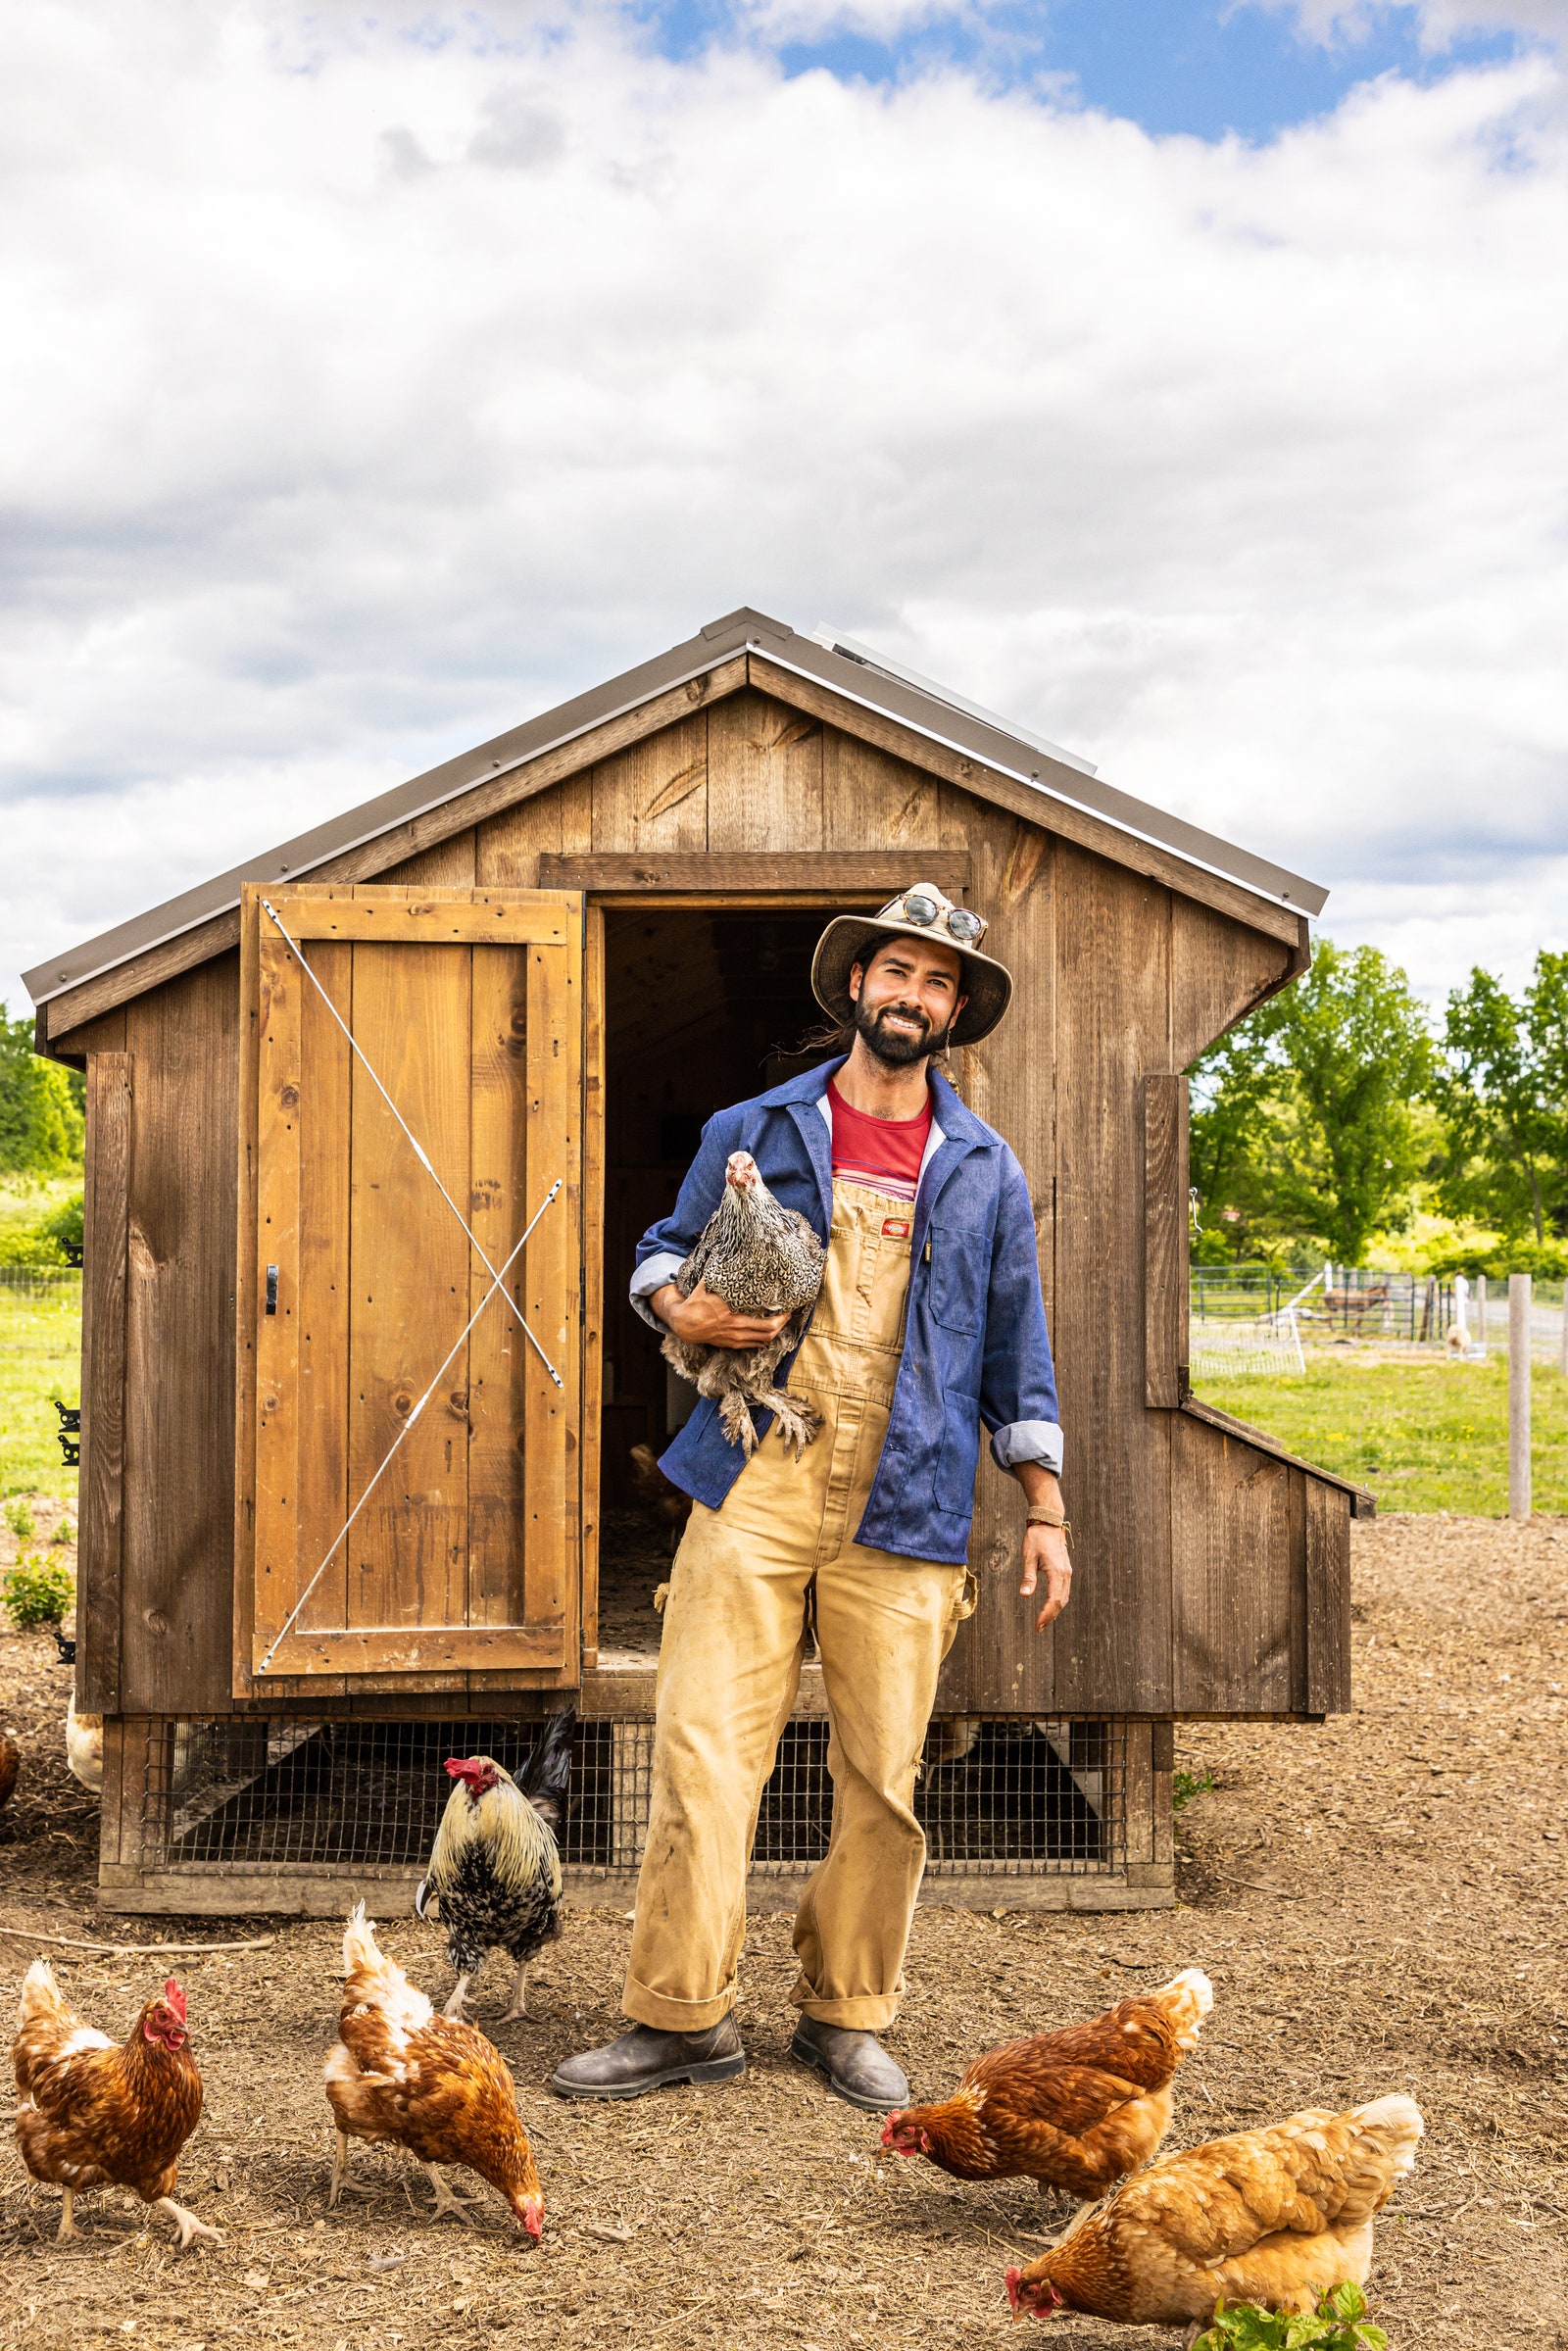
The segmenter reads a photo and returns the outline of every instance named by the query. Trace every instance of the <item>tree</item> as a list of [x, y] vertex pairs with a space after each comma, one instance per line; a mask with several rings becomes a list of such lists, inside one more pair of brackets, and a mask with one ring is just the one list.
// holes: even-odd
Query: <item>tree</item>
[[1402, 972], [1371, 947], [1342, 952], [1327, 938], [1317, 941], [1309, 974], [1268, 1002], [1197, 1064], [1193, 1157], [1212, 1209], [1239, 1208], [1250, 1226], [1311, 1237], [1339, 1262], [1360, 1263], [1372, 1232], [1406, 1224], [1424, 1151], [1413, 1104], [1432, 1084], [1432, 1044], [1424, 1014]]
[[67, 1173], [81, 1162], [84, 1138], [81, 1079], [32, 1053], [33, 1028], [29, 1019], [9, 1020], [4, 1004], [0, 1004], [0, 1171], [49, 1176]]
[[1531, 1229], [1538, 1244], [1568, 1223], [1568, 955], [1542, 951], [1523, 998], [1516, 1002], [1491, 973], [1473, 967], [1467, 987], [1451, 992], [1446, 1012], [1444, 1059], [1434, 1089], [1449, 1132], [1441, 1190], [1449, 1212], [1476, 1216], [1514, 1239]]

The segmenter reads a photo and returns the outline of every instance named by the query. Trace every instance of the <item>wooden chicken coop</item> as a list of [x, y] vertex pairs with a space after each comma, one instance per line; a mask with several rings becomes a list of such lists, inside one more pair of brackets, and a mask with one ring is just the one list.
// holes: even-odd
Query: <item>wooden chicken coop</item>
[[[1192, 1397], [1188, 1386], [1186, 1070], [1203, 1047], [1307, 965], [1310, 884], [1103, 785], [1086, 766], [855, 649], [741, 610], [658, 659], [29, 973], [41, 1052], [85, 1070], [88, 1102], [77, 1704], [106, 1716], [101, 1897], [113, 1909], [340, 1911], [361, 1891], [384, 1914], [410, 1902], [458, 1748], [514, 1759], [566, 1696], [581, 1709], [566, 1857], [575, 1898], [626, 1901], [643, 1836], [666, 1527], [640, 1496], [630, 1451], [667, 1437], [684, 1396], [625, 1297], [636, 1235], [670, 1202], [707, 1115], [804, 1067], [810, 949], [826, 918], [925, 880], [982, 907], [1017, 987], [1008, 1019], [955, 1066], [963, 1098], [1008, 1137], [1030, 1179], [1058, 1377], [1078, 1571], [1072, 1607], [1044, 1639], [1015, 1589], [1022, 1494], [986, 1461], [971, 1554], [983, 1597], [947, 1664], [919, 1788], [934, 1898], [1109, 1910], [1170, 1902], [1173, 1722], [1197, 1716], [1314, 1719], [1348, 1704], [1348, 1524], [1371, 1500]], [[754, 1891], [781, 1902], [823, 1847], [830, 1796], [820, 1675], [808, 1666], [760, 1818]]]

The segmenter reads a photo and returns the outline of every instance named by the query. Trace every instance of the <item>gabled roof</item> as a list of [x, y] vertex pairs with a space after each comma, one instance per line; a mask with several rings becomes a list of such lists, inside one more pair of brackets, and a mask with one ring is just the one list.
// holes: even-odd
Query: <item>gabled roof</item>
[[[1169, 854], [1196, 870], [1216, 875], [1297, 915], [1317, 913], [1328, 893], [1278, 865], [1110, 787], [1080, 761], [895, 664], [883, 668], [869, 650], [823, 631], [808, 637], [748, 607], [705, 626], [697, 636], [510, 731], [49, 959], [23, 975], [35, 1005], [42, 1006], [158, 950], [170, 950], [170, 970], [225, 947], [244, 882], [297, 881], [349, 860], [361, 878], [411, 854], [409, 842], [392, 842], [380, 862], [366, 850], [460, 802], [466, 804], [455, 821], [467, 824], [571, 772], [570, 747], [581, 739], [754, 652], [783, 687], [792, 678], [894, 722], [908, 734], [963, 760], [964, 787], [986, 798], [988, 775], [1005, 788], [1005, 806], [1018, 808], [1018, 786]], [[149, 969], [147, 985], [168, 972]], [[74, 1017], [93, 1016], [85, 1003]]]

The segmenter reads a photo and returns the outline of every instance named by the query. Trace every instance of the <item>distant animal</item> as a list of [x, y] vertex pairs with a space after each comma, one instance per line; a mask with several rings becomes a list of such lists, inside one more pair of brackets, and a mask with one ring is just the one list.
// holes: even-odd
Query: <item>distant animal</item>
[[1187, 2326], [1189, 2347], [1211, 2320], [1220, 2297], [1275, 2311], [1311, 2313], [1321, 2293], [1343, 2282], [1365, 2283], [1373, 2252], [1373, 2218], [1412, 2167], [1424, 2121], [1410, 2097], [1396, 2093], [1346, 2112], [1304, 2110], [1271, 2128], [1230, 2136], [1162, 2158], [1125, 2182], [1112, 2196], [1081, 2213], [1048, 2253], [1025, 2267], [1008, 2269], [1005, 2281], [1012, 2310], [1042, 2318], [1067, 2309], [1128, 2326]]
[[1172, 2109], [1171, 2082], [1212, 2007], [1212, 1987], [1203, 1972], [1190, 1968], [1160, 1988], [1130, 1997], [1087, 2023], [1005, 2044], [975, 2059], [946, 2101], [889, 2114], [881, 2144], [900, 2155], [925, 2155], [951, 2176], [969, 2180], [996, 2180], [1022, 2176], [1089, 2200], [1151, 2160], [1169, 2126]]
[[517, 1968], [512, 2000], [502, 2024], [526, 2016], [526, 1970], [541, 1948], [561, 1933], [562, 1871], [558, 1841], [565, 1820], [575, 1710], [567, 1707], [553, 1718], [528, 1759], [519, 1783], [490, 1757], [449, 1758], [445, 1768], [455, 1782], [416, 1901], [416, 1915], [429, 1916], [433, 1902], [447, 1931], [449, 1953], [457, 1982], [443, 2014], [461, 2020], [469, 1988], [492, 1945], [506, 1948]]
[[15, 2133], [30, 2176], [64, 2190], [59, 2239], [80, 2234], [74, 2223], [74, 2198], [83, 2190], [110, 2182], [128, 2188], [174, 2219], [181, 2250], [197, 2236], [221, 2245], [224, 2234], [173, 2200], [178, 2156], [197, 2125], [203, 2104], [202, 2080], [189, 2044], [186, 1996], [175, 1980], [166, 1980], [161, 1995], [146, 2001], [123, 2046], [79, 2021], [60, 1995], [46, 1960], [31, 1964], [23, 1983], [13, 2057], [18, 2096]]
[[74, 1664], [76, 1656], [76, 1636], [65, 1636], [59, 1622], [51, 1622], [49, 1629], [53, 1636], [57, 1648], [60, 1662], [64, 1664]]
[[826, 1253], [804, 1214], [782, 1206], [768, 1191], [751, 1154], [736, 1151], [727, 1159], [724, 1193], [695, 1247], [674, 1277], [682, 1296], [688, 1298], [702, 1282], [735, 1313], [754, 1315], [785, 1313], [790, 1317], [773, 1339], [755, 1348], [738, 1350], [685, 1341], [670, 1332], [662, 1343], [664, 1358], [704, 1396], [718, 1399], [718, 1419], [726, 1437], [750, 1457], [758, 1441], [751, 1406], [775, 1414], [785, 1442], [794, 1445], [797, 1458], [820, 1428], [820, 1414], [773, 1384], [778, 1364], [803, 1339], [820, 1289]]
[[351, 2137], [405, 2146], [426, 2169], [435, 2191], [434, 2217], [451, 2213], [466, 2219], [468, 2199], [455, 2195], [442, 2174], [445, 2164], [464, 2164], [499, 2191], [533, 2239], [542, 2233], [544, 2199], [529, 2142], [519, 2119], [511, 2070], [486, 2036], [462, 2021], [437, 2016], [427, 1996], [410, 1984], [401, 1966], [380, 1952], [362, 1901], [350, 1916], [343, 1942], [344, 1980], [338, 2040], [325, 2062], [324, 2088], [336, 2122], [336, 2144], [327, 2205], [334, 2208], [344, 2185]]
[[103, 1779], [103, 1717], [99, 1714], [80, 1714], [75, 1710], [74, 1693], [69, 1700], [65, 1731], [68, 1767], [74, 1777], [93, 1793], [101, 1793]]
[[643, 1442], [629, 1449], [638, 1500], [660, 1521], [664, 1531], [671, 1555], [677, 1547], [692, 1508], [692, 1498], [671, 1483], [660, 1466], [652, 1446]]
[[0, 1810], [4, 1809], [15, 1789], [20, 1772], [21, 1754], [18, 1744], [8, 1732], [0, 1731]]

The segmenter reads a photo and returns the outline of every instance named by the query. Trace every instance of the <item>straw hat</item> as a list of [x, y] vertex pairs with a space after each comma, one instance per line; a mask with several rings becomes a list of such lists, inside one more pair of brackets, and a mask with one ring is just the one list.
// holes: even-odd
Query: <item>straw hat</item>
[[[1011, 973], [1000, 961], [979, 952], [977, 942], [987, 925], [968, 908], [958, 907], [933, 885], [914, 884], [874, 915], [841, 915], [829, 923], [816, 946], [811, 968], [811, 988], [818, 1003], [834, 1019], [848, 1024], [856, 1009], [848, 988], [851, 969], [889, 936], [906, 936], [929, 944], [949, 945], [959, 954], [962, 968], [961, 987], [968, 1000], [953, 1028], [952, 1043], [973, 1045], [993, 1030], [1007, 1008], [1012, 987]], [[956, 936], [949, 925], [955, 915], [960, 935], [977, 924], [969, 937]]]

